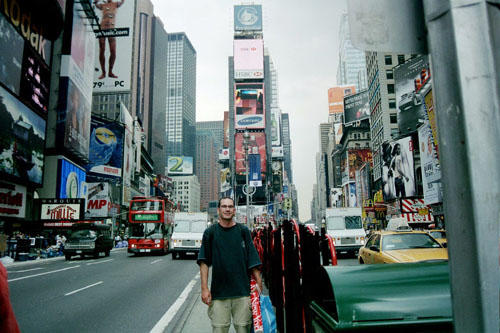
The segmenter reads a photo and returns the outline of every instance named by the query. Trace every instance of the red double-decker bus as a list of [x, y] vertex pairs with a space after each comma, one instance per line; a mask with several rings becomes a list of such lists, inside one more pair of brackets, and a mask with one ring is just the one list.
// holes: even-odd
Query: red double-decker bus
[[171, 236], [173, 229], [173, 225], [174, 207], [173, 202], [164, 197], [135, 197], [130, 201], [129, 210], [129, 229], [128, 252], [137, 255], [143, 253], [154, 253], [165, 254], [169, 252]]

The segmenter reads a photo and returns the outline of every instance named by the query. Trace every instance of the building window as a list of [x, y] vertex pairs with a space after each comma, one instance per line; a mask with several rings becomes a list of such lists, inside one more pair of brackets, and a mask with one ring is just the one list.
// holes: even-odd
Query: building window
[[405, 56], [403, 55], [398, 55], [398, 64], [404, 64], [405, 62]]
[[388, 99], [389, 107], [389, 108], [394, 109], [396, 108], [396, 100], [394, 99]]
[[386, 70], [386, 78], [388, 79], [392, 79], [394, 78], [393, 74], [393, 70], [391, 68], [390, 70]]
[[390, 114], [390, 123], [392, 124], [396, 124], [397, 122], [397, 114]]
[[387, 84], [387, 90], [389, 94], [393, 94], [395, 93], [395, 89], [394, 84]]
[[385, 58], [385, 65], [392, 65], [392, 56], [390, 55], [386, 55]]

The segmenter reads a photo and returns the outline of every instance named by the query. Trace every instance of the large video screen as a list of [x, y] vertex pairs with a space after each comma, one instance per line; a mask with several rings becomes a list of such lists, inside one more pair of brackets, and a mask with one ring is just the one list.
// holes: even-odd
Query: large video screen
[[[260, 154], [261, 164], [261, 172], [266, 172], [266, 138], [264, 132], [251, 132], [248, 144], [249, 149], [247, 154]], [[245, 152], [243, 146], [243, 133], [236, 133], [235, 138], [235, 146], [236, 168], [236, 172], [239, 173], [245, 172]]]
[[265, 128], [265, 117], [264, 110], [265, 106], [264, 91], [264, 85], [261, 83], [252, 83], [250, 84], [235, 84], [235, 129], [260, 129]]
[[3, 136], [0, 140], [0, 172], [4, 173], [11, 176], [18, 177], [24, 182], [28, 181], [40, 185], [42, 184], [42, 177], [44, 161], [45, 134], [46, 132], [46, 121], [30, 109], [4, 88], [0, 86], [0, 132]]

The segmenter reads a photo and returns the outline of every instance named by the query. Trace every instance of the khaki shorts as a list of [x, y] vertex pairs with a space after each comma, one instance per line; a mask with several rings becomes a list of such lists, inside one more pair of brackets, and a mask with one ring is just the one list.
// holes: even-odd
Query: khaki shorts
[[213, 330], [214, 333], [219, 333], [228, 332], [231, 322], [231, 316], [233, 320], [234, 327], [237, 333], [245, 333], [250, 332], [252, 321], [252, 316], [250, 296], [242, 297], [218, 300], [213, 300], [207, 311], [212, 324]]

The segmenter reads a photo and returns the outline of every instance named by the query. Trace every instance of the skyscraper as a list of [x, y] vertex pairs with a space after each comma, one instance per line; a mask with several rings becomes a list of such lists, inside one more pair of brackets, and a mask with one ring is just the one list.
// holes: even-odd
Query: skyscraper
[[292, 162], [292, 152], [291, 148], [290, 129], [290, 122], [288, 113], [282, 113], [282, 132], [284, 159], [284, 169], [286, 173], [288, 179], [290, 183], [293, 183]]
[[339, 32], [340, 36], [339, 55], [339, 65], [337, 71], [337, 85], [355, 85], [356, 89], [358, 92], [367, 88], [366, 59], [365, 53], [354, 48], [351, 42], [348, 19], [348, 14], [342, 14]]
[[213, 201], [218, 200], [220, 172], [220, 167], [218, 163], [219, 151], [223, 146], [223, 121], [207, 121], [196, 123], [196, 152], [194, 168], [194, 173], [198, 178], [200, 185], [200, 201], [201, 209], [207, 209], [209, 201]]
[[196, 100], [196, 51], [184, 32], [168, 34], [167, 69], [167, 82], [166, 125], [167, 138], [166, 147], [167, 156], [188, 156], [195, 157]]

